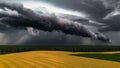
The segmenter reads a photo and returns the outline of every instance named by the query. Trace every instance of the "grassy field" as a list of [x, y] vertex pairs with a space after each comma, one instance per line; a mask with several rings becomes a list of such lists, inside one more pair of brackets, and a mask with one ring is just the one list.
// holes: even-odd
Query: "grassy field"
[[120, 68], [120, 46], [0, 46], [0, 68]]
[[78, 54], [70, 54], [74, 56], [84, 57], [91, 58], [104, 60], [113, 61], [120, 62], [120, 52], [118, 53], [116, 52], [112, 54], [102, 52], [100, 53], [88, 53], [80, 54], [82, 53]]
[[[72, 54], [93, 54], [93, 52], [89, 53], [90, 52], [72, 52], [56, 51], [31, 51], [29, 52], [14, 53], [8, 54], [0, 55], [0, 68], [120, 68], [120, 64], [119, 62], [104, 60], [91, 58], [80, 56], [75, 56]], [[99, 53], [103, 54], [101, 53], [106, 54], [111, 54], [111, 55], [113, 54], [120, 53], [120, 52], [99, 52]]]

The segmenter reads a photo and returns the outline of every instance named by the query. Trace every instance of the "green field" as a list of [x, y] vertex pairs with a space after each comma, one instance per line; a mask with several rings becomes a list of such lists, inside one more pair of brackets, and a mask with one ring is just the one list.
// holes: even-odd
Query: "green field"
[[83, 57], [98, 59], [107, 60], [111, 61], [115, 61], [120, 62], [120, 53], [112, 54], [99, 54], [95, 53], [97, 54], [72, 54], [70, 55]]
[[[76, 54], [70, 54], [70, 56], [74, 56], [83, 57], [97, 59], [106, 60], [111, 61], [120, 62], [120, 46], [0, 46], [0, 54], [2, 55], [12, 53], [26, 52], [29, 51], [64, 51], [73, 52]], [[114, 52], [116, 53], [110, 54], [105, 52], [110, 52], [110, 53]], [[77, 55], [76, 53], [77, 51]]]

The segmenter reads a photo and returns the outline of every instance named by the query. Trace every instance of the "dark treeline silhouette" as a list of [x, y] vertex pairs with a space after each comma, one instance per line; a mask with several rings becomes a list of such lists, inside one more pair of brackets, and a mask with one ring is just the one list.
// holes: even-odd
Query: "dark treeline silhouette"
[[89, 46], [91, 45], [87, 46], [86, 45], [84, 46], [0, 46], [0, 54], [4, 54], [15, 53], [21, 52], [32, 51], [63, 51], [78, 52], [100, 52], [115, 51], [120, 51], [120, 46]]

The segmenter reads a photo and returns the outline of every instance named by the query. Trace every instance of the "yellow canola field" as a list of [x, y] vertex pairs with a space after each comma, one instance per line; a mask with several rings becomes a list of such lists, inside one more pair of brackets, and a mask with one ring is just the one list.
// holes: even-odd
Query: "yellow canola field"
[[17, 53], [2, 55], [0, 55], [0, 68], [120, 68], [120, 63], [118, 62], [104, 60], [96, 59], [82, 57], [69, 55], [72, 54], [81, 53], [79, 52], [75, 52], [77, 53], [71, 52], [55, 51], [32, 51], [30, 52], [25, 52]]

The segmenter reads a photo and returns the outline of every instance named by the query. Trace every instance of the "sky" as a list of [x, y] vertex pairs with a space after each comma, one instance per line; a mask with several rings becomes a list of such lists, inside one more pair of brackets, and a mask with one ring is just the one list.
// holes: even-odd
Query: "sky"
[[[0, 44], [5, 45], [57, 45], [55, 44], [60, 45], [118, 45], [120, 44], [119, 40], [120, 42], [119, 36], [120, 38], [119, 25], [120, 25], [118, 21], [120, 17], [119, 16], [119, 9], [118, 4], [119, 6], [119, 0], [5, 0], [8, 1], [21, 3], [26, 7], [32, 9], [36, 11], [40, 11], [39, 8], [39, 6], [45, 7], [52, 12], [65, 14], [69, 14], [74, 16], [78, 16], [84, 18], [92, 20], [99, 22], [101, 22], [110, 26], [110, 31], [108, 31], [102, 32], [106, 35], [111, 38], [112, 42], [112, 43], [101, 42], [101, 41], [96, 40], [92, 40], [89, 38], [84, 38], [79, 36], [66, 34], [61, 32], [53, 31], [54, 32], [39, 31], [39, 34], [35, 35], [34, 32], [36, 33], [36, 30], [32, 29], [30, 29], [30, 31], [32, 30], [34, 31], [32, 34], [28, 31], [16, 29], [11, 29], [6, 31], [2, 30], [0, 30], [6, 33], [0, 33]], [[104, 18], [108, 18], [104, 20], [103, 20]], [[1, 1], [6, 1], [4, 0], [0, 0]], [[114, 25], [113, 23], [114, 21]]]

